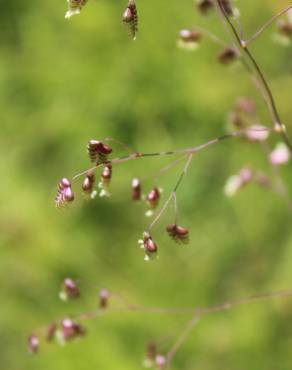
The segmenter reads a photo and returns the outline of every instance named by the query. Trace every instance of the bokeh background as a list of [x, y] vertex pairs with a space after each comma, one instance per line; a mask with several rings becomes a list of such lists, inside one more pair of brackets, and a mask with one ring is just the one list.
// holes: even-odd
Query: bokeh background
[[[47, 2], [14, 0], [2, 4], [0, 15], [0, 103], [1, 107], [0, 164], [1, 173], [0, 254], [0, 367], [5, 370], [86, 369], [140, 369], [148, 339], [163, 338], [160, 351], [167, 351], [189, 317], [160, 316], [136, 314], [109, 314], [86, 322], [87, 336], [64, 347], [42, 344], [38, 356], [27, 354], [26, 337], [35, 329], [57, 318], [93, 309], [97, 306], [97, 291], [102, 286], [120, 294], [133, 304], [170, 307], [203, 306], [260, 292], [291, 287], [292, 247], [291, 214], [283, 200], [273, 193], [251, 186], [232, 199], [225, 198], [222, 190], [226, 179], [245, 165], [271, 173], [260, 147], [240, 140], [226, 142], [201, 153], [194, 159], [188, 175], [178, 194], [180, 221], [191, 229], [191, 244], [181, 247], [169, 240], [163, 228], [172, 220], [172, 208], [167, 212], [155, 229], [153, 234], [160, 248], [160, 259], [153, 263], [145, 263], [137, 242], [149, 221], [144, 217], [145, 207], [130, 202], [130, 183], [133, 176], [145, 177], [170, 162], [170, 158], [147, 159], [120, 165], [114, 171], [111, 200], [97, 199], [91, 202], [84, 201], [76, 186], [77, 200], [68, 211], [56, 211], [53, 201], [59, 179], [87, 168], [86, 142], [93, 138], [114, 137], [141, 151], [167, 150], [199, 144], [226, 132], [226, 117], [237, 96], [248, 96], [256, 100], [262, 123], [269, 125], [265, 107], [241, 66], [222, 66], [215, 60], [220, 48], [206, 39], [196, 52], [190, 53], [176, 48], [177, 31], [198, 24], [215, 32], [226, 41], [229, 37], [215, 15], [204, 18], [197, 13], [193, 1], [137, 1], [140, 19], [137, 42], [131, 42], [121, 20], [126, 1], [90, 0], [81, 15], [65, 21], [66, 2], [54, 0]], [[187, 370], [232, 369], [291, 369], [292, 353], [292, 301], [276, 300], [237, 308], [232, 311], [204, 317], [175, 357], [173, 369]], [[292, 138], [292, 62], [291, 48], [283, 48], [272, 41], [273, 26], [252, 47], [270, 81], [280, 112]], [[246, 0], [237, 2], [247, 36], [275, 12], [288, 5], [290, 1]], [[82, 298], [77, 302], [65, 303], [57, 299], [61, 281], [68, 276], [81, 280]], [[178, 166], [159, 180], [165, 196], [173, 186], [180, 170]], [[291, 165], [281, 168], [281, 175], [291, 191]], [[145, 185], [146, 191], [154, 184], [150, 179]], [[271, 146], [278, 140], [270, 139]]]

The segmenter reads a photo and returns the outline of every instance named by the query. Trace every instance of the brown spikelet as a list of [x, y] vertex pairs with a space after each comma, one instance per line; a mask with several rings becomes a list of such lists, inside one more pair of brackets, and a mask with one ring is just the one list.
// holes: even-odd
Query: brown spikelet
[[106, 162], [109, 154], [112, 152], [112, 149], [107, 145], [97, 140], [90, 140], [88, 143], [87, 148], [88, 154], [91, 161], [92, 162], [96, 164]]
[[223, 49], [218, 56], [218, 61], [222, 64], [228, 65], [237, 59], [238, 59], [239, 56], [236, 50], [232, 47], [230, 47], [228, 46]]
[[173, 240], [179, 244], [188, 244], [189, 242], [189, 231], [187, 228], [174, 224], [172, 224], [167, 226], [166, 230], [169, 235]]
[[143, 235], [143, 240], [142, 242], [145, 253], [145, 256], [144, 260], [147, 261], [152, 260], [150, 259], [155, 259], [157, 256], [158, 249], [157, 244], [153, 241], [152, 237], [148, 232], [144, 232]]
[[135, 40], [138, 29], [138, 14], [136, 5], [134, 1], [135, 0], [129, 0], [128, 3], [127, 7], [124, 12], [122, 18], [123, 22], [128, 26], [129, 33], [131, 37]]
[[213, 7], [214, 9], [214, 2], [211, 0], [199, 0], [197, 6], [198, 10], [203, 14], [207, 14]]
[[132, 181], [132, 200], [137, 201], [141, 200], [142, 194], [142, 190], [140, 180], [138, 178], [134, 178]]
[[83, 192], [87, 194], [91, 194], [94, 189], [95, 183], [95, 175], [93, 170], [89, 170], [88, 172], [87, 170], [86, 176], [82, 184], [82, 188]]
[[180, 40], [186, 43], [197, 43], [201, 40], [202, 34], [198, 31], [194, 30], [182, 29], [179, 34]]
[[278, 23], [278, 29], [279, 33], [280, 33], [285, 36], [291, 39], [292, 41], [292, 22], [286, 21], [287, 20], [283, 20]]

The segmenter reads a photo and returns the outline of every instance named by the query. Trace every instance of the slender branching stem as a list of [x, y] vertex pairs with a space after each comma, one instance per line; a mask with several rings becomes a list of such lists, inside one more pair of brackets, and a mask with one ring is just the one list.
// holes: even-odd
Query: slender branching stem
[[[170, 151], [159, 152], [145, 153], [141, 153], [137, 152], [127, 155], [119, 157], [109, 160], [104, 163], [100, 163], [73, 176], [72, 181], [73, 181], [80, 177], [85, 175], [90, 170], [94, 170], [106, 164], [115, 164], [122, 163], [142, 158], [150, 157], [165, 156], [172, 156], [182, 154], [182, 155], [186, 154], [193, 154], [203, 150], [210, 146], [211, 146], [225, 140], [245, 135], [245, 129], [240, 131], [235, 131], [235, 132], [218, 137], [198, 146], [182, 149]], [[268, 128], [264, 128], [260, 130], [265, 130], [272, 131]], [[257, 130], [259, 129], [254, 129]]]
[[289, 6], [282, 10], [278, 13], [276, 14], [270, 19], [261, 27], [247, 40], [244, 41], [246, 48], [248, 46], [262, 34], [270, 25], [280, 17], [286, 13], [291, 9], [292, 9], [292, 5], [289, 5]]
[[153, 174], [145, 177], [141, 179], [141, 182], [143, 182], [151, 178], [157, 179], [165, 173], [172, 169], [173, 168], [177, 165], [183, 160], [185, 159], [185, 155], [182, 155], [182, 156], [163, 167], [159, 170]]
[[284, 141], [288, 147], [291, 153], [292, 151], [292, 145], [287, 135], [286, 128], [281, 119], [271, 90], [269, 85], [259, 65], [251, 52], [246, 44], [244, 40], [242, 40], [235, 27], [225, 10], [221, 0], [217, 0], [218, 6], [224, 18], [226, 23], [230, 28], [239, 46], [253, 66], [266, 93], [269, 103], [270, 107], [268, 106], [269, 110], [271, 106], [274, 118], [274, 128], [281, 134]]
[[128, 145], [121, 141], [114, 138], [108, 137], [104, 139], [104, 141], [111, 142], [112, 142], [119, 145], [119, 146], [125, 150], [129, 153], [135, 153], [135, 151], [128, 146]]
[[200, 26], [196, 26], [195, 29], [199, 31], [204, 35], [214, 42], [215, 43], [221, 46], [225, 47], [227, 44], [226, 42], [221, 39], [216, 35], [212, 32], [205, 28]]
[[[125, 302], [122, 306], [114, 307], [116, 306], [111, 306], [106, 309], [101, 309], [99, 308], [94, 310], [71, 316], [72, 319], [79, 321], [85, 321], [105, 314], [116, 313], [122, 314], [123, 313], [154, 314], [181, 315], [190, 315], [201, 316], [230, 310], [238, 306], [247, 305], [253, 303], [266, 301], [281, 298], [292, 298], [292, 289], [288, 289], [286, 290], [280, 290], [267, 293], [261, 293], [234, 300], [226, 301], [222, 303], [204, 307], [155, 307], [131, 305]], [[38, 329], [40, 331], [46, 331], [47, 326]]]
[[170, 201], [176, 198], [176, 193], [185, 176], [190, 165], [193, 157], [193, 153], [189, 153], [187, 157], [187, 161], [182, 172], [181, 173], [177, 181], [173, 190], [156, 216], [153, 221], [150, 225], [148, 231], [150, 232], [151, 230], [161, 217], [167, 208]]
[[173, 197], [174, 211], [174, 223], [177, 224], [178, 218], [178, 208], [177, 201], [177, 197], [176, 192]]
[[183, 344], [187, 339], [194, 328], [199, 322], [200, 320], [200, 316], [196, 314], [195, 314], [193, 318], [187, 322], [187, 323], [178, 337], [174, 344], [169, 351], [166, 356], [167, 364], [166, 363], [166, 368], [170, 365], [173, 358], [177, 352]]

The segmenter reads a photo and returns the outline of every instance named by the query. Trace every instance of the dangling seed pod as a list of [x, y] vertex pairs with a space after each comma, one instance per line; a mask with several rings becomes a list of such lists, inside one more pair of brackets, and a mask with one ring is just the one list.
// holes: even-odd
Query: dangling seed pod
[[254, 115], [256, 111], [256, 105], [254, 101], [249, 98], [245, 97], [240, 97], [236, 100], [235, 105], [235, 109], [237, 112], [249, 115]]
[[193, 50], [197, 48], [198, 47], [201, 40], [202, 36], [201, 32], [194, 30], [182, 29], [179, 34], [178, 45], [181, 48], [189, 50]]
[[147, 345], [146, 352], [146, 356], [149, 360], [154, 361], [156, 357], [157, 351], [157, 347], [155, 342], [149, 342]]
[[245, 133], [248, 140], [252, 142], [257, 142], [264, 141], [268, 139], [270, 133], [267, 127], [263, 126], [259, 124], [255, 124], [247, 128]]
[[68, 10], [65, 15], [65, 18], [70, 18], [74, 15], [79, 14], [81, 10], [87, 2], [87, 0], [67, 0], [68, 4]]
[[134, 0], [129, 0], [128, 3], [127, 7], [124, 12], [122, 18], [123, 22], [128, 26], [130, 36], [135, 40], [138, 29], [138, 17], [137, 8], [135, 3]]
[[132, 181], [132, 198], [134, 201], [138, 201], [141, 200], [142, 193], [141, 192], [141, 184], [139, 179], [135, 178]]
[[166, 230], [171, 238], [176, 242], [180, 244], [188, 244], [189, 242], [189, 231], [187, 228], [174, 224], [172, 224], [167, 226]]
[[101, 177], [104, 184], [108, 184], [110, 181], [112, 177], [112, 165], [108, 164], [110, 165], [106, 165], [103, 169], [102, 174], [101, 172]]
[[212, 0], [199, 0], [197, 6], [198, 10], [203, 14], [207, 14], [210, 10], [214, 8], [214, 4]]
[[167, 363], [167, 359], [166, 356], [162, 355], [163, 354], [158, 354], [155, 359], [155, 363], [158, 370], [163, 370], [165, 367]]
[[89, 195], [93, 193], [95, 184], [95, 175], [93, 170], [89, 170], [87, 173], [85, 178], [82, 184], [82, 190], [83, 190], [85, 194], [89, 194]]
[[183, 42], [190, 43], [196, 43], [200, 41], [202, 36], [202, 34], [198, 31], [194, 30], [190, 30], [184, 29], [185, 30], [181, 30], [179, 34], [180, 38]]
[[154, 364], [157, 353], [157, 346], [155, 342], [151, 341], [152, 342], [147, 343], [145, 357], [143, 363], [143, 364], [145, 368], [152, 368]]
[[274, 150], [270, 153], [269, 157], [269, 161], [273, 166], [277, 166], [281, 165], [286, 164], [288, 163], [291, 157], [291, 153], [290, 153], [289, 149], [285, 143], [280, 142], [280, 143], [277, 144]]
[[235, 196], [238, 192], [239, 191], [247, 185], [251, 183], [253, 179], [253, 172], [250, 168], [246, 167], [244, 167], [236, 174], [228, 178], [224, 187], [224, 192], [227, 197], [231, 197]]
[[102, 197], [106, 196], [108, 197], [110, 196], [109, 189], [110, 184], [112, 177], [112, 165], [110, 164], [106, 165], [105, 165], [102, 171], [101, 175], [101, 179], [99, 184], [99, 188], [101, 189], [99, 196]]
[[74, 322], [69, 318], [65, 318], [61, 323], [61, 332], [62, 338], [64, 341], [68, 341], [76, 338], [85, 334], [85, 330], [84, 329], [81, 325]]
[[220, 63], [227, 65], [231, 63], [237, 59], [238, 58], [238, 54], [236, 50], [234, 48], [230, 47], [226, 47], [218, 56], [218, 59]]
[[79, 297], [80, 295], [80, 291], [76, 283], [73, 279], [69, 278], [66, 278], [63, 283], [61, 292], [60, 292], [59, 296], [62, 300], [66, 301], [69, 299], [74, 299]]
[[47, 327], [46, 332], [46, 340], [49, 342], [53, 340], [55, 336], [57, 328], [57, 327], [56, 323], [52, 322], [54, 323], [50, 323]]
[[33, 334], [34, 335], [29, 336], [28, 341], [28, 348], [29, 352], [34, 353], [34, 354], [38, 352], [39, 348], [39, 338], [37, 336]]
[[291, 40], [292, 40], [292, 21], [286, 20], [282, 20], [278, 22], [278, 29], [279, 33]]
[[102, 309], [106, 309], [108, 307], [108, 303], [110, 295], [109, 291], [106, 289], [101, 289], [99, 293], [99, 307]]
[[87, 148], [88, 154], [91, 161], [92, 162], [96, 164], [102, 163], [106, 162], [109, 154], [111, 154], [112, 150], [109, 146], [99, 141], [95, 140], [90, 140], [88, 143]]
[[71, 187], [71, 184], [69, 180], [65, 178], [64, 178], [59, 182], [57, 195], [55, 199], [56, 208], [57, 207], [59, 208], [63, 206], [68, 202], [72, 202], [74, 199], [74, 194]]
[[157, 257], [157, 253], [158, 249], [156, 244], [148, 232], [144, 232], [143, 235], [143, 239], [138, 243], [141, 245], [145, 252], [145, 256], [144, 260], [147, 261], [151, 260], [149, 259], [154, 259]]
[[156, 187], [154, 187], [148, 194], [146, 198], [147, 203], [150, 209], [154, 209], [158, 206], [160, 198], [160, 190]]

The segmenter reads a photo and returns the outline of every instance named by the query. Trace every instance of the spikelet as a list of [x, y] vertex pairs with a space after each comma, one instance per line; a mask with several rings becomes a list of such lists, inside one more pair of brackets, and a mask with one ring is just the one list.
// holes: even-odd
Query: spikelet
[[66, 205], [66, 203], [71, 202], [74, 200], [74, 194], [71, 187], [71, 183], [68, 179], [64, 178], [59, 182], [58, 187], [57, 195], [55, 198], [55, 204], [57, 208], [60, 208]]
[[228, 65], [239, 58], [239, 56], [236, 50], [232, 47], [227, 46], [222, 50], [218, 56], [218, 61], [222, 64]]
[[214, 2], [211, 0], [199, 0], [197, 3], [197, 7], [199, 11], [203, 14], [207, 14], [210, 10], [214, 8]]
[[187, 228], [174, 224], [172, 224], [167, 226], [166, 230], [169, 235], [173, 240], [179, 244], [188, 244], [189, 242], [189, 231]]
[[93, 170], [89, 170], [88, 172], [87, 170], [86, 176], [82, 184], [82, 189], [84, 194], [89, 197], [94, 198], [95, 194], [95, 189], [94, 191], [95, 185], [95, 175]]
[[144, 232], [143, 235], [143, 239], [138, 240], [138, 243], [145, 253], [145, 257], [144, 260], [147, 261], [152, 260], [157, 258], [157, 254], [158, 250], [157, 244], [153, 241], [152, 236], [148, 233], [150, 232]]
[[68, 6], [68, 10], [65, 15], [65, 18], [68, 19], [75, 15], [79, 14], [81, 10], [87, 2], [87, 0], [67, 0]]
[[106, 165], [105, 165], [102, 171], [99, 184], [98, 185], [98, 186], [100, 190], [99, 196], [102, 197], [110, 197], [110, 193], [109, 190], [112, 177], [112, 165], [110, 164]]
[[138, 14], [136, 5], [134, 1], [135, 0], [129, 0], [128, 3], [127, 7], [124, 12], [122, 18], [123, 22], [128, 26], [129, 34], [134, 40], [136, 39], [136, 35], [138, 30]]
[[109, 154], [113, 151], [112, 150], [108, 145], [102, 143], [102, 142], [95, 140], [90, 140], [88, 143], [87, 148], [88, 154], [91, 161], [92, 162], [96, 164], [106, 162]]
[[137, 201], [141, 200], [142, 194], [141, 184], [139, 179], [138, 178], [134, 178], [132, 181], [132, 199], [133, 201]]

